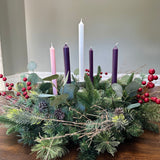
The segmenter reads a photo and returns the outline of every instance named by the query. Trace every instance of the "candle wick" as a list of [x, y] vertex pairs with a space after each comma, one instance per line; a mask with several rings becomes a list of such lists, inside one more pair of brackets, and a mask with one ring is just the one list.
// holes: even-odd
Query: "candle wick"
[[67, 42], [65, 42], [65, 45], [67, 45]]
[[82, 19], [81, 17], [81, 21], [82, 23]]
[[51, 41], [51, 47], [53, 47], [53, 43]]

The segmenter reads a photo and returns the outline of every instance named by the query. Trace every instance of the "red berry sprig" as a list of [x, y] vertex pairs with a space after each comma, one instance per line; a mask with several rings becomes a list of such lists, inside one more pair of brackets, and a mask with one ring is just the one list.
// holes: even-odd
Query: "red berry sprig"
[[[160, 99], [159, 99], [156, 97], [150, 97], [149, 93], [144, 91], [146, 90], [144, 89], [143, 91], [143, 88], [139, 88], [138, 90], [138, 94], [136, 96], [138, 100], [138, 103], [142, 104], [143, 102], [148, 103], [151, 99], [151, 101], [156, 103], [159, 104], [160, 104]], [[155, 83], [154, 85], [153, 81], [158, 79], [158, 76], [153, 74], [155, 74], [155, 69], [149, 69], [148, 73], [149, 71], [148, 80], [150, 82], [142, 81], [142, 85], [147, 88], [150, 89], [155, 87]]]

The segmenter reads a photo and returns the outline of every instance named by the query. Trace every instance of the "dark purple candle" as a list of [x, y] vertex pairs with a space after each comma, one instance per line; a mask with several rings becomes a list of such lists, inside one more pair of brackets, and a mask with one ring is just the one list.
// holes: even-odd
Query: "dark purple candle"
[[90, 74], [90, 78], [93, 83], [93, 52], [92, 47], [89, 51], [89, 64]]
[[71, 83], [71, 79], [70, 70], [70, 59], [69, 52], [69, 48], [67, 44], [65, 44], [64, 48], [63, 46], [64, 60], [65, 73], [65, 77], [66, 77], [68, 73], [68, 78], [67, 83]]
[[112, 66], [112, 84], [115, 83], [117, 83], [117, 76], [118, 62], [118, 49], [116, 45], [113, 49], [113, 53]]

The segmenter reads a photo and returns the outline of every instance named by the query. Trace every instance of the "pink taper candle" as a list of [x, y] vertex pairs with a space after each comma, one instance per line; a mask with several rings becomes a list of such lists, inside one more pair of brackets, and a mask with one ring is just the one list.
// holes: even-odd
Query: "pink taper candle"
[[[51, 42], [50, 54], [51, 66], [51, 71], [52, 75], [55, 75], [56, 73], [56, 65], [55, 52], [55, 48], [54, 50], [53, 46]], [[56, 95], [57, 95], [57, 81], [55, 78], [53, 81], [52, 79], [53, 87], [53, 94]]]

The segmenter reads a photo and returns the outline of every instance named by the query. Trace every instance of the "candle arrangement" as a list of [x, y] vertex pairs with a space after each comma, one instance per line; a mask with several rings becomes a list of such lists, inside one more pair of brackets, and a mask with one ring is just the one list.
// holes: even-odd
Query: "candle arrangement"
[[52, 75], [43, 79], [42, 79], [35, 73], [30, 73], [23, 77], [22, 81], [15, 84], [7, 82], [7, 78], [2, 74], [0, 74], [0, 80], [4, 81], [5, 84], [8, 91], [12, 91], [12, 95], [7, 94], [7, 92], [0, 92], [0, 96], [5, 97], [8, 101], [9, 105], [4, 107], [5, 113], [0, 116], [0, 123], [8, 124], [7, 134], [18, 133], [21, 142], [32, 146], [32, 152], [37, 152], [37, 158], [44, 160], [51, 160], [59, 158], [67, 154], [70, 144], [79, 148], [78, 160], [96, 160], [97, 156], [102, 153], [107, 152], [113, 156], [122, 142], [123, 143], [128, 139], [129, 139], [141, 136], [145, 129], [158, 133], [159, 129], [157, 124], [152, 122], [160, 121], [160, 108], [159, 110], [160, 101], [159, 97], [154, 96], [151, 89], [155, 87], [154, 81], [158, 80], [158, 77], [155, 73], [154, 69], [149, 69], [148, 82], [142, 78], [144, 77], [134, 78], [134, 73], [125, 76], [117, 80], [118, 60], [118, 49], [116, 45], [113, 49], [112, 78], [102, 81], [101, 78], [102, 73], [100, 65], [96, 73], [94, 76], [93, 63], [93, 49], [89, 49], [89, 69], [86, 69], [87, 74], [84, 74], [84, 63], [83, 59], [84, 55], [84, 40], [84, 26], [81, 21], [79, 25], [79, 35], [82, 35], [79, 42], [79, 67], [79, 75], [78, 79], [74, 74], [71, 81], [70, 58], [69, 48], [66, 43], [63, 48], [64, 62], [64, 75], [57, 75], [56, 73], [55, 50], [52, 45], [50, 49], [51, 67]]

